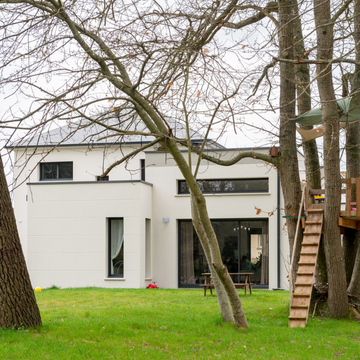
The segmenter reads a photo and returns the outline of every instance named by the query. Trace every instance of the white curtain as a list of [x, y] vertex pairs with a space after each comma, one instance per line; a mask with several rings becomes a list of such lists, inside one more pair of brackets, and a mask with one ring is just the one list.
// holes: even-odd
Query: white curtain
[[193, 230], [193, 226], [191, 222], [181, 222], [181, 244], [180, 248], [181, 254], [181, 284], [195, 284], [196, 282], [194, 274], [194, 263]]
[[123, 243], [123, 220], [121, 219], [115, 219], [111, 220], [111, 270], [111, 274], [114, 274], [114, 266], [113, 261], [119, 254], [121, 250]]

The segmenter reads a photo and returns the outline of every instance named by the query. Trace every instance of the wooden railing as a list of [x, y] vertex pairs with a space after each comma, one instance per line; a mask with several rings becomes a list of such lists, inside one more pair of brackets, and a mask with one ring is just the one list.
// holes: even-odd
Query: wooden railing
[[299, 209], [298, 218], [294, 240], [290, 265], [289, 282], [290, 302], [291, 302], [293, 287], [293, 280], [292, 275], [294, 264], [294, 262], [295, 250], [297, 246], [299, 230], [302, 216], [301, 217], [303, 209], [305, 214], [307, 217], [307, 210], [309, 209], [310, 201], [310, 196], [321, 195], [325, 193], [325, 190], [321, 189], [309, 189], [308, 186], [307, 182], [306, 182], [303, 188], [301, 201]]
[[[342, 179], [342, 183], [346, 184], [346, 189], [341, 190], [343, 191], [341, 192], [346, 194], [346, 200], [345, 211], [341, 211], [341, 216], [351, 217], [355, 217], [360, 218], [360, 177], [356, 177], [358, 178], [350, 178]], [[352, 184], [356, 184], [356, 194], [355, 198], [357, 200], [354, 202], [351, 201], [352, 196]]]
[[301, 216], [304, 206], [305, 208], [306, 197], [308, 200], [308, 186], [306, 182], [302, 192], [302, 196], [299, 209], [298, 218], [294, 240], [290, 265], [289, 280], [289, 290], [290, 302], [291, 304], [293, 289], [293, 280], [292, 275], [294, 264], [295, 248], [296, 250], [298, 239], [299, 229], [301, 221]]

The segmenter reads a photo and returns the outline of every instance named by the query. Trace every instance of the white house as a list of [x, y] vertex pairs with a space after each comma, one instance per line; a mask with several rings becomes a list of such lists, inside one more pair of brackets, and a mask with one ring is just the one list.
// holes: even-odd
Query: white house
[[[14, 192], [14, 206], [21, 240], [33, 286], [48, 287], [54, 285], [61, 287], [78, 287], [91, 286], [121, 288], [142, 288], [153, 282], [163, 288], [196, 287], [204, 280], [201, 274], [208, 271], [207, 262], [191, 223], [190, 200], [187, 187], [181, 173], [169, 153], [153, 147], [141, 152], [113, 170], [105, 181], [98, 181], [100, 176], [107, 167], [147, 141], [137, 136], [129, 137], [121, 145], [110, 138], [100, 141], [88, 138], [93, 129], [78, 130], [73, 137], [67, 137], [71, 130], [66, 125], [34, 139], [27, 144], [15, 148], [15, 176], [18, 186]], [[209, 214], [213, 222], [224, 261], [232, 272], [241, 271], [246, 256], [253, 264], [253, 282], [261, 288], [287, 288], [288, 264], [288, 242], [284, 227], [285, 221], [277, 209], [281, 204], [280, 184], [277, 170], [255, 159], [245, 159], [231, 167], [222, 167], [203, 160], [198, 176], [205, 193]], [[215, 143], [208, 143], [207, 152], [226, 160], [243, 149], [226, 149]], [[192, 136], [193, 143], [202, 142], [201, 136], [193, 131]], [[52, 145], [65, 138], [54, 150]], [[262, 210], [257, 216], [255, 207]], [[267, 153], [269, 149], [256, 149]], [[178, 132], [185, 131], [178, 125]], [[97, 134], [94, 138], [101, 138], [102, 134]]]

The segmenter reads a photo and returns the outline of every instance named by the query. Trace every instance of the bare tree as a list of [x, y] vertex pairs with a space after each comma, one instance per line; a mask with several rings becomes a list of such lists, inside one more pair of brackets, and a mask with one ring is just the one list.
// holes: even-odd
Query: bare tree
[[[236, 291], [221, 260], [216, 238], [206, 208], [206, 202], [196, 181], [201, 158], [227, 167], [246, 157], [252, 157], [278, 166], [285, 202], [285, 214], [289, 216], [297, 214], [301, 191], [298, 168], [295, 119], [297, 100], [299, 113], [307, 111], [311, 105], [310, 88], [315, 88], [312, 94], [318, 93], [323, 103], [334, 108], [335, 93], [328, 95], [329, 83], [324, 83], [323, 70], [330, 78], [334, 76], [325, 65], [332, 60], [332, 53], [325, 53], [321, 43], [324, 37], [318, 32], [317, 40], [312, 33], [302, 36], [302, 22], [312, 21], [306, 4], [290, 0], [282, 0], [277, 3], [260, 1], [244, 4], [237, 0], [207, 2], [199, 1], [194, 4], [176, 4], [171, 8], [165, 8], [155, 2], [124, 2], [112, 0], [105, 3], [90, 3], [86, 0], [68, 1], [0, 0], [0, 8], [4, 21], [0, 27], [2, 86], [14, 85], [14, 90], [34, 100], [23, 114], [13, 110], [2, 124], [3, 129], [27, 130], [33, 137], [53, 124], [78, 122], [80, 128], [94, 123], [120, 137], [133, 133], [155, 137], [151, 145], [159, 143], [172, 155], [188, 184], [191, 194], [193, 222], [211, 267], [223, 319], [245, 327], [247, 323]], [[240, 116], [268, 111], [279, 111], [280, 118], [278, 126], [280, 149], [280, 156], [276, 158], [252, 151], [243, 152], [229, 161], [211, 156], [204, 150], [212, 129], [217, 128], [221, 136], [228, 126], [241, 131]], [[340, 202], [335, 191], [339, 186], [339, 165], [330, 172], [331, 166], [340, 160], [338, 150], [327, 152], [325, 158], [329, 171], [326, 176], [330, 180], [327, 198]], [[318, 56], [328, 60], [319, 65], [319, 74], [311, 78], [310, 67], [317, 60], [305, 58], [310, 54], [309, 47], [318, 40]], [[178, 138], [165, 113], [185, 124], [189, 135], [185, 138]], [[190, 127], [203, 131], [205, 136], [202, 147], [194, 147], [191, 142]], [[307, 172], [318, 186], [318, 162], [307, 161]], [[295, 218], [288, 220], [289, 244], [292, 251], [295, 229]], [[264, 20], [266, 36], [253, 37], [253, 30]], [[316, 147], [312, 142], [312, 149], [305, 151], [306, 159], [315, 158]], [[280, 104], [274, 106], [271, 97], [273, 93], [280, 94]], [[327, 208], [331, 221], [335, 219], [338, 209]], [[346, 10], [350, 1], [337, 11], [334, 21]], [[184, 156], [179, 150], [179, 145], [188, 147], [188, 156]], [[333, 248], [331, 240], [327, 256], [338, 250], [338, 245]], [[115, 166], [125, 161], [126, 157], [106, 169], [104, 176]], [[335, 236], [337, 230], [330, 225], [328, 237]], [[198, 160], [192, 163], [191, 153], [198, 154]], [[334, 38], [332, 33], [326, 37], [330, 43]], [[129, 157], [146, 148], [139, 147]], [[324, 142], [331, 141], [329, 130]], [[107, 121], [119, 114], [118, 121]], [[242, 52], [250, 55], [246, 58], [241, 56]], [[230, 41], [230, 35], [238, 37]], [[318, 11], [317, 20], [322, 19]], [[253, 97], [249, 98], [250, 87]], [[304, 51], [305, 59], [300, 55]]]
[[[208, 119], [206, 135], [199, 154], [203, 152], [210, 129], [219, 118], [235, 117], [231, 99], [238, 94], [241, 84], [231, 80], [232, 68], [225, 68], [217, 61], [218, 55], [207, 55], [206, 47], [221, 27], [222, 23], [231, 16], [237, 1], [233, 0], [224, 5], [212, 4], [216, 20], [212, 22], [203, 21], [194, 29], [188, 20], [169, 19], [154, 12], [150, 14], [142, 3], [123, 4], [115, 1], [101, 6], [96, 3], [90, 5], [85, 1], [63, 3], [53, 0], [46, 2], [27, 1], [11, 5], [12, 1], [3, 1], [1, 10], [7, 20], [7, 25], [2, 27], [2, 45], [11, 51], [12, 55], [3, 52], [3, 75], [5, 66], [12, 66], [10, 75], [4, 77], [4, 83], [13, 82], [24, 91], [29, 86], [37, 99], [43, 99], [34, 103], [35, 109], [7, 124], [7, 128], [27, 129], [35, 132], [46, 127], [52, 120], [58, 119], [72, 122], [80, 118], [123, 136], [132, 132], [155, 137], [153, 144], [160, 143], [174, 158], [190, 189], [194, 224], [210, 264], [222, 314], [224, 321], [232, 321], [239, 327], [248, 327], [240, 299], [226, 268], [222, 262], [217, 240], [208, 215], [205, 199], [196, 181], [200, 160], [194, 165], [190, 156], [186, 159], [179, 149], [179, 143], [192, 150], [190, 131], [193, 109], [199, 105]], [[180, 114], [188, 132], [187, 138], [179, 139], [163, 114], [172, 107], [175, 115]], [[50, 87], [36, 82], [35, 78], [41, 73], [59, 80], [59, 75], [67, 75], [66, 82], [53, 91]], [[124, 128], [124, 122], [120, 117], [118, 123], [108, 123], [108, 119], [113, 113], [128, 114], [127, 118], [134, 125], [131, 130]], [[200, 80], [202, 84], [200, 90], [193, 87]], [[106, 88], [105, 93], [98, 95], [102, 86]], [[258, 158], [271, 159], [261, 153]], [[28, 59], [27, 63], [21, 64], [22, 59]], [[134, 154], [145, 149], [141, 146]], [[28, 125], [33, 116], [34, 124]], [[220, 52], [213, 46], [212, 52]], [[99, 109], [102, 105], [102, 111], [99, 117]], [[43, 114], [42, 118], [37, 118], [39, 113]], [[256, 156], [252, 153], [242, 156]], [[143, 125], [138, 125], [139, 118]]]

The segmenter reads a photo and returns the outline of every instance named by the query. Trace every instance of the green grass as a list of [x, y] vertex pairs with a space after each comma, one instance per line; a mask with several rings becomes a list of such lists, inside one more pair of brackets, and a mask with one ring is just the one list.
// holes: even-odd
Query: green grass
[[126, 290], [89, 288], [59, 290], [55, 289], [44, 290], [36, 294], [43, 321], [43, 327], [29, 330], [0, 330], [0, 359], [182, 359], [324, 359], [360, 359], [360, 324], [349, 320], [338, 320], [323, 318], [309, 319], [306, 329], [288, 327], [288, 292], [255, 290], [252, 295], [243, 296], [243, 291], [239, 291], [249, 323], [250, 329], [238, 330], [231, 324], [224, 324], [221, 320], [215, 296], [203, 297], [203, 290], [154, 290], [150, 289]]

